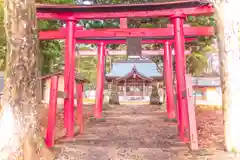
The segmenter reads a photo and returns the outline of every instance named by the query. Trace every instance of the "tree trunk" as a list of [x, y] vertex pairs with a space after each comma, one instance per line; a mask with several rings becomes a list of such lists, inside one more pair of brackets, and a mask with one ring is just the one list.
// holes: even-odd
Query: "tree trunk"
[[240, 127], [238, 123], [240, 120], [240, 103], [239, 99], [240, 93], [240, 85], [239, 81], [240, 81], [239, 71], [240, 65], [239, 36], [239, 24], [240, 20], [237, 16], [239, 12], [239, 0], [224, 0], [215, 6], [217, 10], [216, 14], [217, 20], [217, 30], [219, 50], [220, 62], [221, 83], [222, 91], [222, 97], [223, 97], [222, 101], [224, 117], [225, 135], [225, 146], [227, 151], [236, 152], [240, 152]]
[[[44, 160], [53, 159], [51, 152], [46, 148], [43, 139], [39, 136], [38, 132], [40, 129], [37, 120], [36, 108], [38, 104], [37, 100], [39, 81], [38, 77], [40, 72], [39, 63], [39, 58], [37, 32], [36, 12], [35, 1], [33, 0], [5, 0], [5, 27], [7, 42], [7, 54], [4, 93], [2, 104], [2, 112], [0, 123], [6, 124], [5, 128], [1, 124], [0, 133], [8, 132], [8, 135], [0, 136], [1, 140], [0, 157], [3, 155], [8, 159], [40, 160], [42, 157]], [[7, 144], [2, 144], [3, 140]], [[13, 126], [10, 129], [9, 126]]]

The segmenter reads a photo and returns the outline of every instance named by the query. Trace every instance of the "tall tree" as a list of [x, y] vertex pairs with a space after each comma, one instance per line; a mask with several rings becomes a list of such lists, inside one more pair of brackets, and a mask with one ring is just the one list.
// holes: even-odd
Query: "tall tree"
[[227, 151], [234, 152], [240, 152], [240, 131], [239, 126], [237, 122], [240, 121], [240, 107], [239, 109], [240, 103], [239, 99], [240, 91], [240, 78], [238, 69], [240, 68], [240, 50], [239, 46], [240, 42], [239, 37], [240, 19], [236, 15], [240, 13], [238, 7], [240, 3], [238, 0], [224, 0], [218, 1], [216, 0], [211, 2], [213, 2], [216, 9], [217, 31], [218, 43], [219, 47], [220, 67], [221, 80], [222, 96], [222, 101], [224, 117], [225, 135], [225, 146]]
[[[13, 126], [11, 129], [2, 127], [0, 133], [8, 131], [13, 136], [8, 139], [7, 144], [4, 144], [5, 147], [0, 149], [2, 154], [4, 153], [8, 153], [6, 159], [40, 160], [42, 158], [46, 160], [53, 159], [53, 157], [45, 146], [44, 144], [44, 140], [38, 135], [39, 127], [36, 116], [37, 100], [37, 96], [39, 80], [38, 76], [40, 72], [38, 59], [39, 55], [38, 48], [36, 11], [35, 0], [5, 0], [5, 26], [7, 46], [7, 60], [4, 91], [2, 116], [1, 122], [4, 122], [4, 118], [8, 118], [7, 121], [8, 125], [5, 127]], [[12, 115], [12, 118], [7, 117], [4, 115]]]
[[5, 67], [5, 61], [6, 45], [5, 35], [4, 24], [4, 14], [3, 9], [4, 11], [3, 7], [4, 9], [3, 4], [3, 0], [0, 0], [0, 70], [3, 70]]
[[2, 41], [5, 41], [5, 37], [4, 34], [5, 36], [4, 26], [3, 21], [4, 23], [4, 14], [3, 9], [4, 11], [3, 7], [4, 9], [3, 4], [3, 2], [5, 1], [1, 0], [0, 1], [0, 43], [1, 45]]

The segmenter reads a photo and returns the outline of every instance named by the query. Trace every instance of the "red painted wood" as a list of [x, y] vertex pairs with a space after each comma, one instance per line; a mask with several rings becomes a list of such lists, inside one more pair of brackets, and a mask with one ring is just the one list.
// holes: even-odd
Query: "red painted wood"
[[185, 139], [185, 134], [184, 123], [185, 125], [184, 119], [185, 103], [183, 95], [184, 89], [184, 74], [183, 67], [184, 69], [183, 63], [184, 63], [183, 59], [184, 53], [184, 41], [183, 37], [184, 33], [183, 28], [184, 18], [186, 17], [182, 16], [176, 16], [172, 17], [172, 22], [174, 26], [174, 28], [173, 29], [175, 34], [174, 39], [175, 40], [174, 47], [176, 53], [177, 53], [175, 57], [177, 59], [175, 60], [176, 66], [176, 73], [177, 91], [178, 110], [178, 126], [180, 138], [183, 142]]
[[173, 85], [173, 79], [172, 74], [173, 76], [172, 58], [171, 49], [171, 45], [170, 43], [166, 41], [164, 44], [164, 75], [166, 87], [166, 96], [167, 102], [166, 100], [167, 105], [167, 109], [168, 117], [169, 118], [171, 119], [175, 117], [175, 112], [174, 110], [175, 106], [174, 102]]
[[58, 76], [53, 76], [51, 77], [50, 94], [49, 104], [48, 119], [48, 123], [46, 137], [46, 144], [48, 147], [52, 147], [54, 144], [55, 136], [56, 119], [57, 100], [58, 86]]
[[97, 83], [96, 90], [96, 102], [94, 110], [94, 117], [97, 118], [102, 118], [102, 110], [104, 95], [103, 96], [104, 86], [104, 76], [105, 60], [105, 56], [106, 44], [102, 43], [98, 46], [98, 55], [97, 72], [97, 80], [96, 85]]
[[[96, 40], [92, 39], [88, 40], [81, 39], [80, 41], [79, 39], [75, 41], [78, 43], [91, 44], [98, 44], [102, 42], [104, 42], [106, 44], [126, 44], [126, 40]], [[142, 40], [142, 43], [145, 44], [160, 43], [166, 43], [164, 42], [168, 41], [169, 44], [170, 42], [170, 44], [174, 42], [174, 40], [146, 40]], [[186, 37], [185, 42], [191, 42], [197, 40], [197, 38], [187, 38]]]
[[209, 6], [209, 4], [207, 4], [207, 1], [205, 4], [201, 3], [197, 0], [180, 0], [176, 1], [166, 1], [162, 2], [146, 3], [125, 4], [104, 4], [98, 5], [100, 4], [87, 5], [83, 5], [65, 4], [45, 4], [37, 3], [36, 6], [38, 10], [42, 10], [46, 11], [50, 9], [54, 10], [55, 9], [63, 9], [67, 10], [70, 9], [71, 11], [76, 12], [76, 10], [75, 11], [71, 9], [79, 9], [77, 10], [80, 12], [84, 12], [80, 9], [88, 9], [86, 10], [92, 9], [96, 9], [104, 11], [108, 8], [110, 9], [114, 8], [115, 11], [119, 10], [120, 11], [124, 9], [127, 10], [131, 9], [131, 11], [142, 9], [145, 9], [146, 7], [150, 7], [150, 9], [153, 9], [153, 7], [160, 7], [165, 8], [163, 7], [167, 5], [170, 8], [176, 8], [176, 4], [178, 7], [179, 5], [184, 6], [188, 6], [188, 8], [190, 3], [191, 5], [196, 7], [199, 6]]
[[[185, 104], [185, 108], [184, 106], [185, 112], [185, 117], [184, 115], [185, 121], [184, 119], [185, 125], [184, 123], [185, 127], [185, 132], [186, 130], [185, 134], [186, 134], [190, 133], [188, 132], [189, 128], [188, 117], [187, 111], [188, 113], [187, 109], [188, 107], [188, 103], [187, 96], [184, 98]], [[183, 56], [183, 65], [184, 69], [183, 67], [184, 77], [184, 87], [185, 87], [184, 91], [187, 91], [186, 84], [186, 70], [187, 72], [186, 67], [186, 62], [187, 62], [186, 60], [186, 56]], [[189, 139], [186, 139], [186, 141], [189, 141]], [[189, 137], [189, 135], [185, 135], [188, 137]]]
[[[164, 51], [161, 49], [159, 50], [142, 50], [142, 56], [153, 56], [164, 55]], [[93, 56], [97, 55], [97, 50], [79, 50], [77, 53], [77, 55], [84, 56]], [[106, 51], [107, 55], [112, 56], [116, 55], [117, 56], [127, 55], [127, 54], [126, 50], [108, 50]], [[185, 53], [185, 55], [191, 54], [191, 51], [190, 50], [186, 50]], [[175, 55], [175, 53], [173, 49], [172, 51], [172, 55]]]
[[120, 28], [128, 28], [128, 19], [126, 18], [120, 18]]
[[[76, 30], [75, 35], [76, 38], [108, 38], [112, 37], [110, 38], [137, 37], [150, 37], [148, 38], [157, 37], [161, 37], [158, 39], [169, 37], [175, 36], [172, 28], [122, 28], [120, 29], [100, 29], [80, 30]], [[184, 35], [187, 36], [209, 36], [214, 35], [214, 28], [212, 27], [188, 27], [184, 28]], [[62, 32], [51, 30], [53, 31], [43, 31], [39, 32], [39, 39], [44, 40], [60, 39], [64, 39], [67, 35], [67, 31], [63, 29], [61, 29]]]
[[70, 138], [74, 136], [74, 93], [75, 75], [75, 46], [76, 42], [74, 38], [74, 32], [76, 25], [76, 21], [72, 20], [71, 20], [67, 22], [69, 26], [68, 29], [68, 38], [66, 42], [68, 47], [67, 54], [69, 55], [69, 59], [68, 64], [66, 64], [69, 68], [68, 87], [68, 96], [67, 121], [67, 136]]
[[189, 131], [190, 141], [190, 149], [193, 150], [198, 150], [198, 139], [196, 123], [196, 116], [194, 102], [193, 92], [192, 83], [192, 79], [190, 75], [186, 75], [187, 94], [188, 110], [187, 108], [188, 114]]
[[[64, 91], [66, 94], [67, 96], [68, 94], [68, 87], [69, 81], [68, 83], [69, 75], [69, 49], [68, 42], [70, 38], [69, 36], [66, 36], [65, 43], [65, 47], [64, 62], [64, 66], [65, 64], [64, 69]], [[69, 100], [68, 102], [68, 97], [64, 99], [64, 127], [67, 128], [67, 111], [69, 104], [68, 105]], [[66, 28], [68, 31], [69, 29], [69, 23], [67, 23]]]
[[[43, 6], [38, 5], [37, 8], [37, 18], [39, 19], [43, 19], [48, 20], [52, 19], [57, 20], [55, 19], [64, 20], [68, 20], [69, 17], [73, 17], [77, 19], [106, 19], [127, 18], [133, 18], [162, 17], [168, 17], [175, 14], [176, 13], [184, 14], [188, 16], [189, 15], [195, 16], [200, 15], [212, 15], [215, 11], [215, 9], [211, 6], [206, 6], [196, 7], [184, 8], [174, 9], [154, 10], [145, 10], [131, 11], [133, 10], [125, 11], [117, 10], [114, 12], [71, 12], [63, 10], [64, 11], [58, 12], [51, 12], [50, 10], [40, 11], [40, 8]], [[57, 6], [55, 5], [54, 5], [49, 7], [49, 8], [53, 8]]]
[[[175, 26], [172, 24], [167, 24], [167, 28], [173, 28]], [[190, 27], [192, 26], [189, 24], [183, 24], [184, 29], [185, 28]]]
[[84, 131], [84, 124], [83, 109], [83, 83], [79, 83], [77, 84], [76, 84], [77, 100], [77, 113], [78, 117], [77, 117], [80, 129], [80, 133], [83, 133]]

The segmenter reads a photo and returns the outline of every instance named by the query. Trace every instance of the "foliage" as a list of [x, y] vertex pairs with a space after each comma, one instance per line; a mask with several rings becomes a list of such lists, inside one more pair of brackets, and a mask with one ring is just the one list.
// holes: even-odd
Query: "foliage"
[[[40, 60], [41, 62], [42, 60], [42, 74], [45, 74], [50, 72], [54, 69], [59, 67], [60, 63], [62, 63], [63, 59], [62, 51], [63, 49], [63, 43], [60, 41], [56, 40], [52, 40], [44, 41], [44, 40], [39, 42], [40, 50], [42, 56]], [[4, 33], [3, 16], [3, 1], [0, 1], [0, 69], [4, 69], [5, 64], [4, 63], [5, 61], [6, 45]], [[44, 30], [57, 29], [61, 26], [61, 22], [59, 21], [42, 21], [42, 20], [38, 22], [38, 26], [39, 30]], [[73, 3], [73, 0], [38, 0], [35, 2], [40, 3], [48, 3], [53, 4], [51, 3], [58, 4], [68, 4]]]
[[97, 57], [87, 56], [80, 56], [82, 57], [77, 57], [76, 60], [76, 67], [77, 71], [81, 73], [83, 76], [88, 78], [91, 82], [91, 84], [95, 84], [96, 78], [96, 69], [97, 61]]
[[[192, 52], [192, 54], [188, 55], [187, 58], [187, 72], [195, 76], [199, 76], [200, 74], [204, 72], [204, 70], [207, 66], [207, 58], [206, 53], [210, 53], [215, 51], [216, 50], [212, 47], [213, 39], [215, 37], [199, 37], [197, 41], [186, 43], [186, 49], [191, 50]], [[192, 26], [215, 26], [215, 22], [213, 16], [208, 16], [210, 17], [204, 16], [189, 16], [186, 21], [186, 22]]]
[[42, 74], [46, 74], [51, 72], [58, 67], [63, 60], [63, 56], [62, 53], [63, 46], [60, 42], [55, 40], [50, 40], [52, 41], [40, 41], [40, 51], [43, 59]]
[[160, 104], [160, 97], [158, 93], [158, 90], [156, 85], [153, 85], [152, 87], [152, 91], [150, 97], [150, 104], [152, 105], [156, 105]]
[[190, 73], [194, 76], [198, 76], [202, 73], [203, 73], [204, 70], [207, 65], [207, 57], [201, 53], [197, 52], [193, 52], [191, 56], [188, 56], [187, 63], [188, 65], [187, 70], [188, 68], [188, 73]]
[[[41, 54], [42, 56], [42, 74], [46, 74], [51, 72], [55, 69], [59, 68], [63, 62], [63, 52], [64, 46], [62, 41], [58, 40], [46, 40], [48, 41], [42, 40], [39, 45]], [[55, 20], [48, 21], [44, 20], [40, 20], [38, 24], [39, 30], [55, 30], [60, 28], [62, 24], [62, 22]], [[73, 0], [37, 0], [38, 3], [42, 3], [59, 4], [69, 4], [73, 3]]]
[[[79, 56], [77, 57], [76, 58], [76, 70], [81, 73], [84, 77], [88, 78], [91, 82], [89, 85], [92, 85], [89, 87], [95, 88], [96, 80], [97, 71], [96, 73], [97, 61], [97, 56]], [[105, 73], [107, 73], [109, 72], [111, 68], [112, 62], [118, 60], [122, 60], [126, 58], [125, 56], [111, 56], [113, 57], [107, 56], [106, 59], [105, 69]], [[88, 85], [87, 83], [86, 85]]]
[[[185, 46], [186, 50], [190, 50], [192, 52], [191, 54], [187, 56], [187, 69], [188, 73], [193, 74], [191, 75], [197, 76], [201, 74], [207, 66], [207, 59], [206, 54], [207, 52], [211, 52], [215, 49], [212, 46], [212, 38], [214, 37], [200, 37], [195, 41], [186, 43]], [[192, 26], [214, 26], [215, 22], [212, 16], [211, 17], [201, 16], [190, 16], [186, 19], [185, 23], [189, 24]], [[151, 58], [154, 63], [156, 63], [157, 66], [160, 71], [162, 71], [163, 57], [164, 56], [155, 56]], [[156, 21], [152, 23], [158, 24], [158, 27], [167, 27], [166, 24], [170, 22], [169, 21], [165, 19], [157, 21]], [[158, 49], [163, 47], [160, 45], [155, 45], [157, 44], [151, 46], [152, 49]], [[150, 26], [149, 22], [147, 26]], [[175, 64], [174, 67], [175, 69]]]

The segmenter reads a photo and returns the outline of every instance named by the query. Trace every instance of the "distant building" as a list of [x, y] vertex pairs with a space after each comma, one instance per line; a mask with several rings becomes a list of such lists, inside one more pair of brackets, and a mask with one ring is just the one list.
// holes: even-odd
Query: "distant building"
[[192, 83], [194, 92], [193, 94], [195, 99], [195, 103], [198, 105], [221, 105], [222, 103], [222, 96], [220, 82], [220, 77], [218, 76], [214, 77], [193, 77], [192, 79]]
[[122, 60], [116, 61], [112, 64], [111, 71], [105, 75], [106, 81], [108, 82], [110, 91], [112, 87], [116, 87], [118, 94], [119, 92], [119, 99], [121, 104], [121, 101], [132, 101], [137, 100], [146, 101], [146, 102], [150, 100], [150, 96], [152, 89], [152, 85], [154, 84], [158, 86], [161, 81], [163, 81], [163, 78], [162, 73], [159, 72], [155, 63], [154, 64], [151, 60], [139, 59], [131, 59], [127, 60]]

